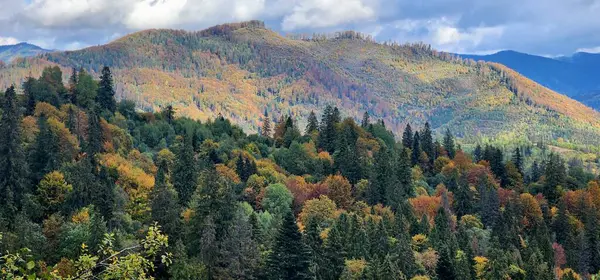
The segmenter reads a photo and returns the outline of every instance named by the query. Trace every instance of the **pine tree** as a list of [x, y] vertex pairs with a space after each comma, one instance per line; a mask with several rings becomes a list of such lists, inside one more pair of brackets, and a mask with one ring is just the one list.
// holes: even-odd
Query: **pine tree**
[[96, 103], [100, 106], [101, 110], [105, 110], [110, 112], [114, 114], [116, 110], [115, 92], [113, 78], [110, 68], [108, 66], [104, 66], [102, 70], [100, 80], [97, 91], [96, 99]]
[[473, 153], [474, 159], [474, 160], [476, 163], [482, 160], [482, 150], [481, 145], [478, 144], [475, 149]]
[[166, 161], [162, 161], [159, 166], [155, 180], [155, 185], [152, 192], [151, 213], [152, 220], [158, 222], [162, 229], [172, 240], [176, 240], [179, 235], [180, 225], [181, 225], [179, 217], [180, 215], [180, 207], [178, 203], [179, 200], [176, 192], [171, 185], [168, 178], [168, 169]]
[[551, 153], [546, 163], [544, 172], [545, 178], [545, 183], [542, 192], [547, 199], [552, 203], [556, 203], [560, 196], [560, 192], [559, 187], [564, 187], [566, 182], [566, 171], [565, 166], [563, 161], [558, 154]]
[[20, 116], [17, 104], [15, 88], [11, 86], [5, 92], [0, 121], [0, 204], [2, 207], [0, 218], [6, 219], [11, 222], [20, 207], [21, 198], [28, 192], [27, 179], [27, 168], [23, 151], [21, 145], [21, 137]]
[[89, 109], [93, 109], [95, 106], [95, 102], [97, 94], [98, 89], [98, 85], [96, 81], [94, 81], [93, 77], [89, 74], [82, 68], [78, 73], [76, 89], [77, 95], [76, 94], [77, 105], [84, 108]]
[[73, 104], [77, 104], [77, 90], [78, 76], [78, 72], [76, 68], [72, 68], [72, 73], [69, 79], [68, 84], [69, 102]]
[[439, 259], [437, 263], [436, 269], [436, 273], [439, 280], [453, 280], [458, 279], [456, 275], [455, 269], [453, 261], [452, 254], [449, 248], [445, 246], [442, 246], [439, 251]]
[[198, 174], [194, 151], [191, 137], [189, 134], [181, 140], [176, 151], [176, 159], [173, 171], [173, 175], [172, 179], [174, 187], [179, 196], [180, 205], [186, 205], [191, 198], [194, 191], [198, 183]]
[[424, 127], [420, 135], [421, 139], [420, 138], [421, 141], [420, 146], [422, 151], [426, 153], [431, 163], [435, 160], [435, 151], [433, 142], [432, 133], [430, 126], [428, 122], [426, 122]]
[[293, 215], [290, 210], [285, 216], [282, 224], [276, 238], [274, 247], [266, 265], [267, 273], [267, 279], [288, 279], [292, 280], [313, 279], [310, 270], [310, 252], [306, 245], [302, 242], [302, 235], [299, 230]]
[[25, 114], [29, 116], [34, 114], [36, 103], [36, 90], [37, 82], [36, 78], [28, 77], [25, 81], [22, 86], [24, 93], [25, 96], [27, 97], [26, 110]]
[[271, 121], [268, 114], [267, 110], [265, 109], [263, 120], [263, 124], [261, 130], [261, 136], [268, 138], [271, 134]]
[[308, 118], [308, 123], [305, 130], [305, 134], [309, 135], [313, 133], [314, 132], [318, 132], [319, 127], [318, 122], [318, 120], [314, 111], [311, 111]]
[[516, 165], [515, 166], [521, 174], [521, 175], [525, 174], [523, 172], [523, 160], [521, 151], [519, 147], [517, 147], [514, 151], [512, 158], [512, 162]]
[[97, 110], [93, 109], [88, 111], [88, 138], [87, 140], [86, 151], [94, 164], [95, 160], [95, 155], [102, 152], [102, 148], [103, 138], [102, 130], [99, 113]]
[[366, 110], [364, 114], [363, 113], [363, 118], [361, 123], [361, 127], [366, 130], [370, 123], [370, 116], [368, 112]]
[[336, 126], [340, 121], [339, 110], [328, 105], [325, 109], [321, 121], [321, 125], [319, 131], [319, 148], [320, 148], [332, 154], [334, 153], [337, 140], [337, 135]]
[[411, 124], [407, 124], [405, 129], [403, 133], [402, 139], [402, 143], [404, 147], [408, 149], [412, 149], [413, 147], [413, 136], [412, 129], [410, 125]]
[[[344, 269], [344, 262], [346, 254], [344, 248], [345, 244], [343, 235], [348, 229], [343, 226], [342, 218], [341, 215], [337, 222], [332, 226], [324, 245], [323, 254], [323, 258], [322, 273], [319, 274], [325, 279], [335, 280], [339, 278]], [[345, 217], [347, 215], [341, 214]]]
[[414, 137], [413, 144], [412, 148], [411, 161], [412, 166], [417, 165], [420, 161], [421, 154], [420, 137], [418, 132], [415, 132]]
[[448, 128], [444, 137], [443, 144], [444, 148], [447, 152], [448, 153], [448, 157], [453, 158], [454, 158], [456, 152], [455, 145], [454, 137]]
[[112, 220], [114, 214], [116, 198], [115, 197], [115, 182], [111, 177], [107, 168], [102, 166], [100, 170], [96, 180], [97, 186], [94, 190], [94, 193], [92, 198], [92, 202], [99, 215], [102, 215], [104, 219], [110, 223]]
[[33, 181], [37, 184], [42, 178], [46, 174], [52, 171], [60, 169], [61, 163], [59, 157], [60, 152], [58, 145], [58, 140], [55, 134], [51, 130], [48, 124], [47, 118], [43, 115], [38, 118], [39, 133], [36, 138], [30, 161], [30, 168]]

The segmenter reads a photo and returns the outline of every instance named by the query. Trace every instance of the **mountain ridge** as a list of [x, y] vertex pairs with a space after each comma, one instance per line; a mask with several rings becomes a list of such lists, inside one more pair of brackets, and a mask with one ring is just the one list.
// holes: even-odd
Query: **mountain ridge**
[[466, 59], [481, 60], [489, 62], [494, 62], [503, 64], [519, 72], [535, 81], [556, 91], [562, 93], [596, 109], [600, 109], [600, 83], [597, 78], [600, 74], [600, 54], [581, 52], [577, 52], [570, 56], [564, 56], [553, 58], [545, 57], [507, 50], [487, 55], [466, 55], [460, 54], [459, 56]]
[[52, 52], [51, 50], [47, 50], [35, 45], [24, 42], [11, 45], [4, 45], [0, 46], [0, 61], [6, 63], [10, 62], [16, 58], [21, 57], [29, 57], [38, 55], [44, 53]]
[[136, 101], [141, 110], [155, 111], [166, 105], [174, 105], [180, 114], [203, 120], [213, 119], [220, 113], [251, 131], [257, 131], [266, 110], [272, 118], [287, 114], [304, 121], [311, 110], [319, 111], [324, 103], [339, 106], [345, 116], [360, 119], [366, 110], [375, 118], [382, 118], [393, 132], [401, 131], [407, 123], [421, 124], [428, 120], [436, 129], [455, 128], [460, 137], [526, 138], [531, 141], [550, 141], [561, 138], [588, 144], [595, 143], [600, 135], [600, 117], [598, 112], [535, 83], [499, 64], [473, 62], [442, 52], [438, 52], [423, 44], [380, 44], [357, 32], [340, 32], [333, 36], [317, 35], [309, 39], [284, 37], [266, 28], [262, 22], [252, 21], [243, 23], [221, 25], [194, 32], [160, 29], [141, 31], [120, 38], [108, 44], [75, 51], [43, 54], [39, 57], [20, 59], [0, 70], [0, 85], [19, 84], [27, 75], [25, 69], [38, 73], [47, 65], [60, 65], [67, 77], [71, 67], [82, 67], [96, 74], [104, 64], [110, 66], [117, 75], [117, 97]]

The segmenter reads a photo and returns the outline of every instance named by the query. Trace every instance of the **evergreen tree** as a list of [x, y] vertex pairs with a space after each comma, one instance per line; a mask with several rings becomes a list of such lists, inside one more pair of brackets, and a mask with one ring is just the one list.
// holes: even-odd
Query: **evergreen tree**
[[363, 118], [361, 124], [361, 126], [363, 129], [367, 129], [370, 123], [370, 116], [368, 112], [366, 110], [364, 114], [363, 113]]
[[393, 180], [392, 167], [391, 161], [390, 154], [387, 148], [384, 146], [375, 154], [374, 163], [375, 165], [372, 172], [371, 177], [367, 191], [366, 198], [367, 196], [367, 202], [373, 205], [383, 202], [385, 194], [385, 189], [391, 184]]
[[265, 137], [267, 138], [271, 136], [271, 129], [272, 131], [271, 125], [271, 121], [268, 114], [267, 110], [265, 109], [261, 131], [261, 136]]
[[337, 135], [336, 126], [340, 121], [339, 111], [336, 107], [335, 109], [328, 105], [325, 109], [322, 116], [320, 129], [319, 132], [319, 148], [320, 148], [332, 154], [334, 153], [337, 140]]
[[412, 149], [413, 147], [413, 136], [412, 129], [410, 125], [411, 124], [407, 124], [405, 129], [403, 133], [402, 139], [402, 143], [404, 147], [408, 149]]
[[92, 198], [92, 202], [99, 215], [103, 217], [105, 221], [111, 222], [115, 208], [114, 206], [116, 201], [115, 194], [115, 182], [111, 177], [107, 168], [102, 166], [97, 177], [96, 183], [97, 187], [94, 189], [94, 193]]
[[98, 86], [96, 98], [96, 102], [103, 112], [104, 110], [114, 113], [116, 110], [115, 92], [113, 78], [110, 68], [108, 66], [104, 66], [101, 73], [100, 81]]
[[22, 87], [25, 95], [27, 99], [26, 107], [26, 111], [25, 114], [29, 116], [34, 114], [36, 103], [36, 91], [37, 81], [35, 78], [29, 77], [23, 83]]
[[435, 160], [435, 151], [433, 141], [432, 132], [430, 126], [428, 122], [426, 122], [424, 127], [420, 135], [421, 139], [420, 138], [421, 141], [420, 146], [422, 151], [426, 153], [431, 163]]
[[443, 144], [444, 148], [447, 152], [448, 153], [448, 157], [453, 158], [454, 158], [456, 152], [455, 145], [454, 137], [450, 131], [451, 130], [447, 129], [444, 137]]
[[560, 187], [564, 187], [566, 182], [566, 171], [565, 166], [563, 161], [558, 154], [551, 153], [546, 163], [544, 172], [545, 178], [545, 183], [542, 192], [547, 199], [552, 203], [556, 203], [560, 196]]
[[39, 182], [45, 174], [60, 168], [61, 164], [59, 157], [60, 152], [58, 145], [58, 140], [55, 134], [51, 130], [48, 124], [47, 119], [43, 114], [38, 119], [39, 132], [35, 142], [30, 161], [30, 169], [32, 174], [32, 178], [35, 184]]
[[78, 76], [78, 72], [76, 68], [72, 68], [72, 73], [69, 79], [68, 84], [68, 89], [69, 99], [68, 101], [73, 104], [77, 104], [77, 90]]
[[274, 247], [270, 255], [266, 265], [267, 273], [267, 279], [289, 279], [293, 280], [308, 279], [313, 279], [310, 270], [310, 251], [302, 241], [302, 237], [292, 213], [288, 212], [285, 216], [282, 224], [275, 241]]
[[420, 161], [421, 154], [420, 137], [418, 132], [415, 132], [414, 137], [412, 149], [411, 160], [411, 162], [413, 166], [418, 164]]
[[345, 241], [343, 236], [345, 231], [349, 229], [344, 227], [342, 222], [346, 215], [342, 214], [336, 223], [332, 226], [324, 245], [323, 254], [323, 258], [322, 272], [319, 274], [325, 279], [335, 280], [339, 278], [344, 269], [344, 262], [346, 255], [344, 248], [345, 244], [344, 243]]
[[87, 241], [87, 245], [89, 246], [91, 252], [98, 252], [108, 230], [104, 218], [100, 215], [96, 213], [92, 213], [90, 221], [90, 235]]
[[151, 213], [152, 220], [158, 222], [162, 229], [173, 240], [177, 239], [181, 224], [179, 217], [180, 215], [180, 207], [178, 203], [179, 199], [177, 193], [170, 184], [168, 177], [168, 169], [166, 161], [161, 161], [155, 179], [155, 185], [152, 192]]
[[28, 192], [27, 177], [27, 168], [21, 145], [21, 137], [20, 116], [17, 104], [15, 88], [11, 86], [5, 92], [0, 121], [0, 203], [2, 209], [0, 214], [0, 218], [6, 219], [11, 222], [20, 207], [21, 198]]
[[194, 155], [195, 155], [193, 147], [191, 134], [182, 138], [176, 151], [176, 157], [172, 179], [174, 187], [179, 196], [180, 205], [186, 205], [191, 198], [194, 191], [198, 183], [198, 174], [196, 162]]
[[452, 254], [449, 248], [442, 246], [439, 251], [439, 259], [437, 263], [436, 270], [437, 275], [439, 280], [453, 280], [458, 279], [456, 275], [455, 267], [453, 261]]
[[482, 160], [482, 150], [481, 145], [478, 144], [475, 149], [473, 153], [474, 159], [474, 160], [476, 163]]
[[308, 118], [308, 123], [305, 130], [305, 134], [309, 135], [313, 133], [314, 132], [318, 132], [319, 127], [318, 122], [318, 120], [314, 111], [311, 111]]
[[95, 162], [95, 155], [102, 152], [103, 136], [99, 113], [96, 109], [88, 111], [88, 136], [86, 148], [86, 152], [94, 164]]
[[523, 171], [523, 159], [521, 151], [519, 147], [517, 147], [514, 151], [512, 158], [512, 162], [513, 162], [515, 166], [522, 175], [524, 174]]

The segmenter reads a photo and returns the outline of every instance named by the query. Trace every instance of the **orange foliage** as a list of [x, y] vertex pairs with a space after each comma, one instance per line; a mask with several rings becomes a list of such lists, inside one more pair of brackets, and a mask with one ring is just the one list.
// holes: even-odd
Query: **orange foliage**
[[226, 178], [232, 182], [236, 184], [242, 183], [241, 182], [241, 180], [236, 172], [232, 169], [225, 165], [221, 164], [216, 164], [215, 167], [218, 174]]

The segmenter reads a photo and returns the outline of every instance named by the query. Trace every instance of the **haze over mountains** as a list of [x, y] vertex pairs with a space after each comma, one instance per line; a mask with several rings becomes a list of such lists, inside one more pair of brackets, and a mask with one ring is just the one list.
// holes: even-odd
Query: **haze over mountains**
[[164, 106], [173, 105], [181, 115], [205, 120], [221, 114], [250, 131], [256, 131], [262, 122], [265, 110], [273, 119], [288, 113], [301, 121], [305, 120], [311, 110], [319, 112], [326, 103], [338, 106], [345, 115], [359, 119], [366, 110], [375, 118], [382, 118], [389, 129], [399, 133], [407, 123], [422, 124], [428, 120], [435, 129], [452, 128], [458, 136], [471, 138], [490, 137], [524, 137], [534, 141], [549, 141], [560, 138], [586, 144], [598, 142], [600, 134], [600, 113], [542, 86], [501, 65], [492, 63], [474, 63], [432, 50], [428, 45], [394, 45], [377, 43], [356, 32], [344, 32], [329, 36], [318, 36], [310, 39], [286, 38], [266, 28], [261, 21], [222, 25], [197, 32], [170, 30], [148, 30], [132, 34], [108, 44], [76, 51], [49, 53], [35, 58], [19, 59], [0, 70], [0, 86], [19, 84], [29, 75], [39, 75], [44, 66], [55, 65], [61, 66], [65, 80], [73, 67], [82, 67], [96, 74], [106, 64], [115, 72], [118, 98], [134, 100], [142, 110], [157, 111]]
[[38, 55], [43, 53], [52, 52], [49, 50], [47, 50], [35, 45], [27, 43], [20, 43], [12, 45], [0, 45], [0, 61], [7, 63], [11, 62], [14, 59], [18, 57], [30, 57]]
[[564, 56], [553, 58], [533, 55], [512, 51], [502, 51], [497, 53], [489, 55], [460, 55], [461, 57], [470, 59], [501, 63], [548, 88], [568, 96], [596, 109], [600, 109], [600, 54], [587, 53], [581, 52], [576, 53], [571, 56]]

